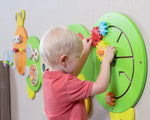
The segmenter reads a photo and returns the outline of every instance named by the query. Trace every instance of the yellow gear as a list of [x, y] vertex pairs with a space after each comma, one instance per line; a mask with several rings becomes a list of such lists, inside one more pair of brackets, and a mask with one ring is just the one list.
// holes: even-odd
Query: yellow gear
[[96, 47], [97, 49], [96, 50], [96, 54], [97, 58], [101, 63], [105, 55], [105, 50], [108, 45], [107, 44], [105, 41], [100, 41]]

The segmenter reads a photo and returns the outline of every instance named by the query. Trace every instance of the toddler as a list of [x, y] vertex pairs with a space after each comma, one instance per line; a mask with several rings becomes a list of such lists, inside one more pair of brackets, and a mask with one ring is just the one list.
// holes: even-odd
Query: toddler
[[47, 31], [42, 38], [40, 44], [40, 49], [41, 61], [45, 64], [47, 68], [43, 76], [43, 88], [44, 98], [45, 110], [48, 120], [87, 120], [86, 110], [85, 106], [84, 99], [94, 95], [102, 93], [106, 91], [109, 83], [110, 75], [110, 65], [114, 57], [114, 53], [116, 50], [116, 48], [112, 46], [108, 46], [105, 51], [105, 56], [101, 64], [101, 70], [97, 79], [96, 82], [86, 81], [82, 81], [77, 78], [77, 76], [81, 71], [86, 61], [91, 50], [92, 40], [89, 38], [85, 38], [82, 42], [82, 39], [75, 33], [67, 28], [61, 27], [57, 27], [59, 28], [54, 28]]

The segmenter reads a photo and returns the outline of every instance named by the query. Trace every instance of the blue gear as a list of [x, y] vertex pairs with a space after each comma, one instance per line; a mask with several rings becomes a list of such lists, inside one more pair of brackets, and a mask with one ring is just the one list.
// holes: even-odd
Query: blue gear
[[100, 22], [99, 28], [100, 34], [100, 35], [105, 36], [108, 32], [108, 27], [106, 22]]

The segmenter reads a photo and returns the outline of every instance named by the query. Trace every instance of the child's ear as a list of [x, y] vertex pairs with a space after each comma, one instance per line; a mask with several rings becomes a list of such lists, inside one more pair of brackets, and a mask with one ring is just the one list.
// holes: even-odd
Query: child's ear
[[66, 67], [66, 63], [68, 58], [67, 55], [63, 54], [64, 55], [61, 55], [59, 59], [59, 63], [65, 67]]

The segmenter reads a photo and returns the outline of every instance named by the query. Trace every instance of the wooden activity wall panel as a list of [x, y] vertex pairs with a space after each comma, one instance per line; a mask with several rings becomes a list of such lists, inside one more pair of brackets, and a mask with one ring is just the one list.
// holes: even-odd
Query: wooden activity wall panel
[[[96, 23], [90, 33], [88, 31], [85, 27], [79, 24], [72, 24], [67, 27], [76, 33], [83, 39], [89, 37], [93, 40], [93, 47], [89, 56], [78, 78], [82, 80], [89, 80], [95, 82], [100, 71], [101, 62], [102, 62], [105, 55], [105, 50], [108, 45], [112, 45], [116, 47], [117, 51], [115, 54], [115, 57], [111, 65], [111, 78], [108, 89], [105, 93], [97, 95], [96, 96], [97, 101], [107, 110], [110, 111], [110, 115], [111, 119], [118, 120], [123, 119], [134, 120], [134, 107], [139, 100], [143, 92], [145, 85], [147, 73], [147, 57], [144, 43], [141, 35], [138, 29], [131, 19], [124, 15], [119, 13], [108, 13], [100, 18]], [[43, 62], [41, 66], [39, 51], [39, 46], [40, 42], [36, 36], [30, 36], [28, 39], [24, 25], [25, 15], [25, 11], [21, 9], [21, 13], [16, 13], [16, 19], [17, 27], [14, 38], [14, 48], [9, 51], [4, 51], [3, 58], [4, 66], [10, 65], [14, 69], [16, 68], [20, 75], [25, 75], [26, 80], [27, 84], [27, 90], [29, 98], [33, 99], [36, 93], [40, 88], [42, 84], [42, 72], [45, 72], [46, 66]], [[90, 110], [90, 99], [85, 100], [86, 104], [87, 114]], [[40, 70], [42, 65], [42, 71]]]
[[[145, 47], [143, 40], [139, 31], [135, 24], [126, 16], [122, 14], [118, 13], [108, 13], [100, 18], [96, 23], [91, 31], [90, 35], [93, 41], [93, 47], [88, 59], [85, 65], [80, 74], [84, 76], [85, 80], [90, 80], [95, 82], [100, 71], [100, 66], [104, 56], [105, 56], [105, 50], [108, 45], [112, 45], [116, 47], [117, 51], [114, 59], [111, 65], [111, 78], [108, 89], [105, 93], [97, 95], [96, 96], [97, 101], [107, 110], [110, 111], [110, 116], [112, 120], [119, 120], [123, 119], [134, 120], [134, 107], [142, 95], [145, 84], [147, 73], [147, 59]], [[82, 37], [83, 32], [79, 32], [82, 28], [78, 25], [69, 25], [70, 29], [77, 33]]]
[[[108, 90], [107, 89], [106, 93], [110, 91], [115, 94], [115, 98], [116, 100], [115, 105], [110, 107], [106, 104], [105, 99], [106, 95], [105, 94], [97, 95], [96, 97], [100, 104], [106, 109], [112, 112], [118, 113], [123, 112], [134, 106], [138, 101], [143, 91], [145, 84], [147, 72], [147, 60], [145, 46], [142, 38], [140, 33], [135, 25], [129, 18], [122, 14], [118, 13], [109, 13], [100, 18], [96, 23], [95, 26], [98, 26], [101, 21], [102, 21], [106, 22], [108, 27], [108, 31], [107, 35], [103, 37], [103, 41], [107, 42], [107, 43], [116, 47], [117, 48], [117, 52], [114, 60], [115, 64], [111, 66], [111, 79]], [[95, 73], [99, 72], [100, 68], [97, 67]], [[96, 78], [95, 76], [94, 80], [95, 82]]]
[[18, 73], [25, 76], [27, 84], [27, 91], [29, 98], [33, 99], [35, 95], [35, 91], [36, 93], [40, 88], [42, 84], [42, 75], [40, 62], [39, 47], [40, 42], [38, 38], [35, 36], [30, 36], [28, 39], [27, 34], [25, 28], [24, 29], [25, 11], [21, 9], [21, 13], [17, 12], [15, 16], [17, 27], [14, 37], [13, 41], [14, 45], [14, 48], [11, 50], [4, 51], [3, 56], [3, 60], [4, 66], [6, 66], [10, 65], [14, 70], [17, 69]]

